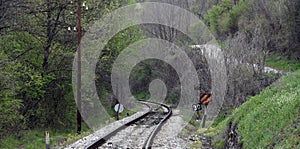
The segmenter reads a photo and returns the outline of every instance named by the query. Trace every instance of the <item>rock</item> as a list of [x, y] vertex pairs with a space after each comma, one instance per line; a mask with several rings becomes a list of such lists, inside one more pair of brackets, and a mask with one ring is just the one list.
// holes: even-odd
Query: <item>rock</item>
[[198, 141], [199, 139], [198, 135], [191, 135], [189, 138], [189, 140], [194, 141]]

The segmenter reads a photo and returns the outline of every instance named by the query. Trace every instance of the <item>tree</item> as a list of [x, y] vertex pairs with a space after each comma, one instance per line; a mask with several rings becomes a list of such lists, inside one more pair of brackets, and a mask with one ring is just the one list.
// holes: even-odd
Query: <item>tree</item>
[[18, 99], [17, 94], [18, 89], [21, 85], [19, 81], [17, 81], [15, 76], [15, 72], [20, 64], [18, 62], [8, 63], [6, 63], [10, 60], [8, 58], [3, 51], [0, 51], [0, 76], [1, 80], [0, 85], [0, 120], [1, 118], [0, 125], [0, 138], [3, 138], [3, 136], [17, 132], [20, 129], [24, 127], [23, 122], [24, 124], [24, 118], [21, 114], [20, 112], [21, 108], [23, 108], [22, 100]]

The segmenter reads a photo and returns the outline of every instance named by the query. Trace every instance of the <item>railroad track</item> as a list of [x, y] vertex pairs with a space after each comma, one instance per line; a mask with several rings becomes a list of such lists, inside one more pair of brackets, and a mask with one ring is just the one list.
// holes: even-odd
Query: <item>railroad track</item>
[[130, 121], [110, 132], [109, 132], [86, 147], [86, 149], [111, 148], [141, 148], [146, 149], [151, 148], [152, 143], [154, 138], [166, 120], [172, 115], [172, 111], [170, 107], [166, 105], [159, 103], [152, 102], [146, 101], [140, 101], [141, 103], [146, 105], [149, 109], [146, 113], [139, 117]]

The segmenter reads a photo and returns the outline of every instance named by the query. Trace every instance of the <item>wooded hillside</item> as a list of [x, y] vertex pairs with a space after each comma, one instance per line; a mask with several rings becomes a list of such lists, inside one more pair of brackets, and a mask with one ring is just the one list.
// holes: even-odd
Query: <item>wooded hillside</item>
[[[55, 130], [76, 130], [76, 104], [74, 98], [74, 91], [72, 87], [72, 66], [75, 53], [77, 49], [77, 10], [76, 2], [71, 0], [0, 0], [0, 116], [0, 142], [10, 135], [22, 138], [21, 130], [27, 130], [44, 129], [49, 128]], [[255, 95], [279, 77], [275, 75], [263, 74], [264, 67], [269, 64], [274, 64], [274, 57], [279, 57], [289, 62], [299, 63], [300, 59], [300, 0], [193, 0], [189, 1], [177, 0], [162, 0], [161, 2], [173, 4], [193, 12], [205, 23], [217, 39], [225, 53], [226, 58], [234, 58], [241, 63], [255, 64], [258, 69], [253, 66], [245, 71], [245, 66], [233, 64], [232, 60], [226, 63], [229, 78], [226, 98], [230, 99], [223, 107], [237, 107], [246, 101], [248, 95]], [[114, 112], [111, 107], [116, 103], [115, 95], [112, 95], [111, 82], [110, 78], [112, 65], [120, 52], [130, 44], [147, 37], [154, 37], [181, 44], [181, 39], [186, 39], [183, 35], [171, 28], [159, 25], [145, 24], [131, 27], [117, 34], [105, 47], [97, 65], [96, 82], [100, 99], [113, 116]], [[169, 91], [167, 98], [167, 102], [174, 105], [178, 104], [177, 99], [180, 95], [178, 76], [171, 75], [176, 73], [169, 65], [153, 60], [148, 60], [136, 66], [130, 78], [133, 94], [138, 98], [149, 98], [148, 85], [155, 78], [159, 77], [166, 81]], [[82, 9], [82, 18], [83, 34], [87, 31], [88, 27], [105, 14], [109, 13], [116, 9], [126, 5], [145, 1], [125, 0], [85, 0]], [[188, 56], [193, 56], [193, 62], [199, 62], [197, 70], [200, 80], [204, 82], [203, 91], [211, 90], [211, 82], [205, 60], [192, 52]], [[298, 64], [294, 69], [299, 69]]]

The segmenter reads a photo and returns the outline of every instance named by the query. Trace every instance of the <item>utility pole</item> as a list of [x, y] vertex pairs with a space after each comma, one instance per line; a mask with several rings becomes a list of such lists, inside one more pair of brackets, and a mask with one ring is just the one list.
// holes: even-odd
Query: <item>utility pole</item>
[[81, 26], [81, 0], [78, 0], [77, 13], [77, 24], [78, 30], [77, 28], [78, 34], [78, 47], [77, 68], [78, 66], [77, 73], [77, 133], [80, 134], [81, 132], [81, 122], [82, 120], [80, 112], [81, 110], [81, 40], [82, 36], [81, 31], [82, 31]]

